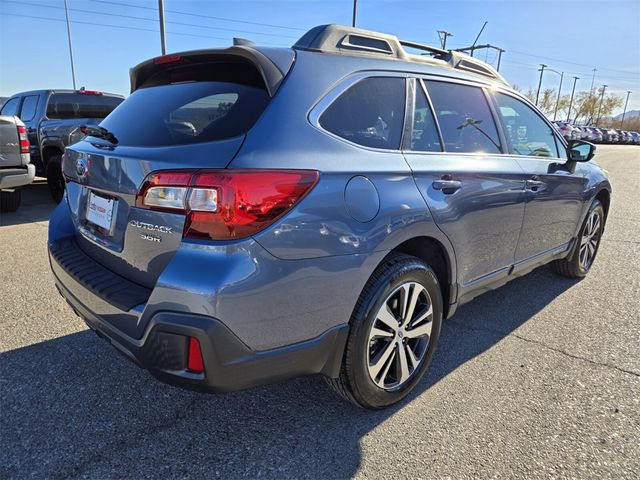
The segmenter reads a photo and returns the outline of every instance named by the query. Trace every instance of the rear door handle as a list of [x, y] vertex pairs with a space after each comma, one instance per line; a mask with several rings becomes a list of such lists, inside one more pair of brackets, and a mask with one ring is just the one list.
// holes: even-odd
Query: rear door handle
[[462, 187], [462, 182], [457, 180], [435, 180], [432, 184], [434, 189], [443, 191], [443, 193], [447, 194], [451, 194], [453, 193]]
[[533, 176], [532, 178], [527, 180], [526, 182], [525, 189], [534, 192], [542, 191], [546, 185], [546, 183], [542, 181], [540, 181], [538, 176]]

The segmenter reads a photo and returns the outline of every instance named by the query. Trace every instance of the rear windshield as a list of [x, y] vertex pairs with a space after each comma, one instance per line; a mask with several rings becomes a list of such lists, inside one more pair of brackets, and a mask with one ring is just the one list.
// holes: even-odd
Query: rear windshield
[[85, 94], [63, 93], [55, 93], [50, 96], [46, 114], [49, 119], [95, 118], [103, 119], [112, 112], [124, 99], [112, 96]]
[[164, 146], [206, 142], [231, 138], [245, 133], [251, 128], [268, 104], [269, 96], [264, 88], [236, 83], [212, 81], [199, 81], [141, 88], [135, 92], [105, 120], [100, 125], [114, 134], [120, 144], [134, 146]]

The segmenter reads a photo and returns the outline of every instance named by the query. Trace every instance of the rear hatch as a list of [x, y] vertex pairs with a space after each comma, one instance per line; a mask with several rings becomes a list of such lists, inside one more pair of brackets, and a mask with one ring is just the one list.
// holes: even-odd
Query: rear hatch
[[67, 183], [67, 194], [80, 248], [89, 256], [112, 271], [134, 282], [149, 288], [153, 286], [181, 243], [186, 215], [169, 210], [159, 211], [136, 207], [136, 197], [152, 172], [165, 171], [193, 172], [199, 169], [219, 169], [227, 166], [239, 150], [246, 134], [267, 106], [274, 87], [260, 65], [246, 55], [228, 54], [231, 49], [173, 55], [144, 63], [132, 70], [132, 94], [101, 123], [102, 131], [88, 130], [90, 136], [66, 149], [63, 170]]

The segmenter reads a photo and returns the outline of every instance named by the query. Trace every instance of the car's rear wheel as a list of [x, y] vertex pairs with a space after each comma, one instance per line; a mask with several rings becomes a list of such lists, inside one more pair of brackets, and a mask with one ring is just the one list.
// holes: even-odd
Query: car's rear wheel
[[351, 326], [339, 377], [327, 381], [337, 393], [357, 405], [366, 408], [383, 408], [400, 401], [415, 388], [426, 372], [436, 347], [442, 320], [442, 297], [437, 278], [429, 266], [417, 258], [405, 255], [394, 255], [376, 270], [362, 292], [351, 319]]
[[18, 188], [13, 190], [4, 190], [0, 191], [0, 212], [5, 213], [13, 212], [17, 210], [21, 202], [21, 192]]
[[48, 186], [50, 191], [51, 196], [56, 203], [60, 202], [64, 196], [65, 186], [64, 178], [62, 173], [61, 156], [52, 156], [47, 163], [47, 170], [46, 170]]
[[577, 243], [569, 257], [551, 262], [551, 268], [558, 274], [571, 278], [580, 278], [585, 276], [592, 266], [597, 254], [599, 247], [605, 222], [605, 213], [600, 201], [595, 198], [590, 207], [579, 233]]

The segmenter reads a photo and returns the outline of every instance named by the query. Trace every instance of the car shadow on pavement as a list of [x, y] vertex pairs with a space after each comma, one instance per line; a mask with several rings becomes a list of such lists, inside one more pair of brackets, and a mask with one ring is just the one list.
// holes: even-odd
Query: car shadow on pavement
[[9, 213], [0, 213], [0, 226], [6, 226], [17, 225], [36, 222], [47, 221], [56, 205], [50, 194], [46, 179], [42, 179], [38, 178], [31, 184], [21, 188], [21, 203], [17, 211]]
[[438, 349], [427, 376], [412, 395], [401, 404], [383, 411], [368, 411], [354, 407], [335, 396], [319, 377], [302, 378], [241, 392], [223, 395], [209, 395], [183, 391], [160, 383], [124, 358], [91, 332], [85, 331], [0, 354], [2, 400], [0, 422], [2, 459], [0, 465], [0, 478], [28, 477], [157, 478], [193, 477], [346, 478], [356, 473], [362, 458], [360, 440], [387, 419], [462, 365], [502, 340], [576, 282], [556, 276], [544, 267], [462, 307], [454, 317], [444, 323]]

